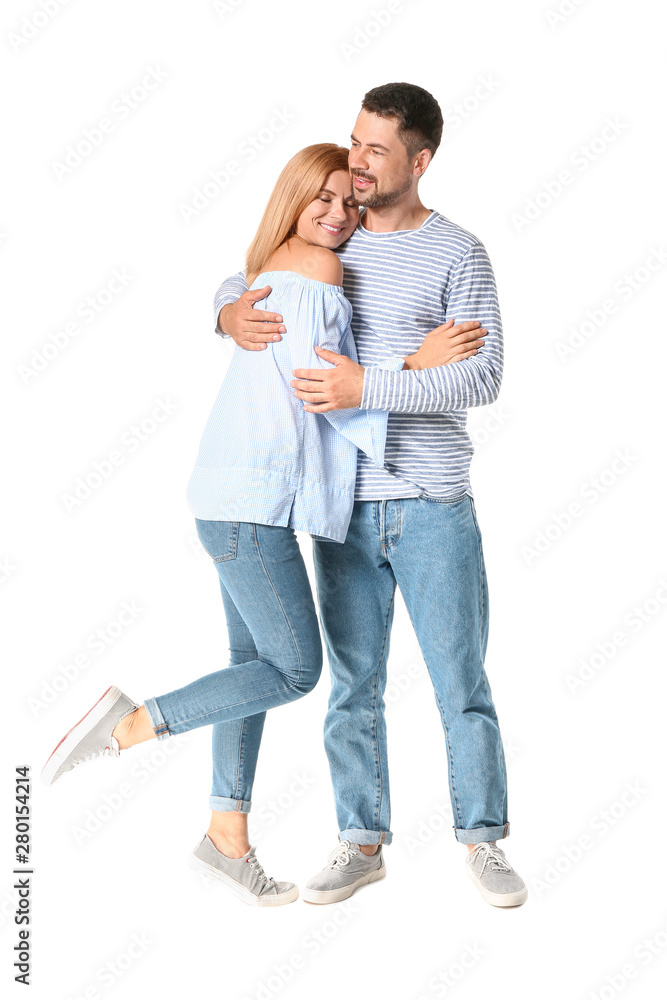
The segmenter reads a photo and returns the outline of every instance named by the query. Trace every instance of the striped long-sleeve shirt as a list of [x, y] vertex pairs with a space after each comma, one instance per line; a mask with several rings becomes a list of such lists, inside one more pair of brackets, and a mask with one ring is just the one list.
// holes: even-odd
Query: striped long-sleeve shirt
[[[498, 397], [503, 369], [503, 338], [495, 281], [487, 252], [478, 238], [433, 210], [418, 229], [376, 233], [364, 229], [362, 209], [358, 227], [346, 243], [336, 251], [344, 266], [343, 288], [353, 310], [352, 326], [359, 362], [365, 368], [361, 408], [389, 411], [384, 468], [379, 468], [362, 452], [358, 457], [355, 499], [366, 500], [420, 496], [447, 499], [466, 493], [472, 496], [468, 472], [474, 448], [466, 429], [467, 408], [492, 403]], [[389, 370], [376, 365], [389, 357], [416, 353], [427, 332], [452, 318], [457, 322], [477, 319], [487, 331], [483, 347], [472, 358], [436, 368], [419, 370]], [[214, 299], [216, 333], [219, 310], [234, 301], [247, 289], [243, 271], [222, 283]]]

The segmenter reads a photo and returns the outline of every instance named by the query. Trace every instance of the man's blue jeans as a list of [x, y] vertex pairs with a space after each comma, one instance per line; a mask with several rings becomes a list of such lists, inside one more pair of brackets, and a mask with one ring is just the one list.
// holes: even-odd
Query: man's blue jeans
[[506, 768], [498, 721], [484, 667], [488, 630], [488, 592], [481, 537], [471, 496], [444, 501], [415, 498], [356, 502], [345, 543], [313, 540], [319, 607], [330, 667], [332, 686], [324, 733], [334, 792], [340, 839], [368, 845], [391, 842], [389, 782], [383, 697], [396, 585], [400, 588], [432, 680], [445, 738], [455, 838], [466, 845], [508, 836]]

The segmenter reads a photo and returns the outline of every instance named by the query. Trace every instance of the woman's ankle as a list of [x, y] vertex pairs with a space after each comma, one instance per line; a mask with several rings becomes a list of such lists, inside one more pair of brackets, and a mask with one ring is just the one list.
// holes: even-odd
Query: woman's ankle
[[218, 851], [227, 857], [239, 859], [244, 856], [250, 849], [250, 845], [247, 837], [239, 836], [235, 837], [226, 835], [214, 826], [210, 826], [207, 832], [209, 837]]
[[247, 814], [236, 811], [224, 811], [216, 810], [211, 813], [211, 818], [208, 831], [208, 835], [218, 850], [227, 857], [238, 858], [243, 857], [250, 848], [247, 824], [248, 820]]
[[120, 749], [126, 749], [133, 745], [132, 734], [133, 719], [136, 715], [137, 711], [136, 709], [124, 717], [118, 722], [112, 732], [113, 737], [117, 740]]
[[143, 704], [119, 721], [112, 733], [118, 742], [121, 750], [149, 740], [157, 738], [149, 716]]

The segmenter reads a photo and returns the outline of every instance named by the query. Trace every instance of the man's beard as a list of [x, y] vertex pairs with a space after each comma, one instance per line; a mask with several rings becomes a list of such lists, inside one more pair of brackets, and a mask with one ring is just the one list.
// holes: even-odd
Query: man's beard
[[377, 185], [374, 193], [364, 201], [358, 200], [356, 190], [353, 188], [354, 197], [357, 204], [367, 208], [379, 208], [388, 206], [393, 204], [404, 194], [411, 188], [411, 179], [407, 178], [403, 187], [384, 192], [378, 192]]

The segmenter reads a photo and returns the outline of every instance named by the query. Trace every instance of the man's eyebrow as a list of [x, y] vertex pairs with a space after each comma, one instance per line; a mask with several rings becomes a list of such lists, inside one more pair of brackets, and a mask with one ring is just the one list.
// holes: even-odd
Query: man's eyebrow
[[[378, 148], [383, 150], [387, 152], [391, 151], [386, 147], [381, 144], [377, 143], [367, 143], [368, 146]], [[351, 133], [351, 140], [356, 142], [360, 141]]]

